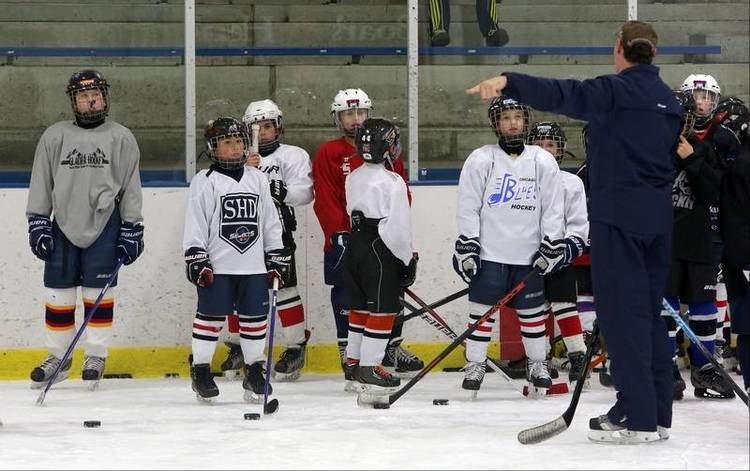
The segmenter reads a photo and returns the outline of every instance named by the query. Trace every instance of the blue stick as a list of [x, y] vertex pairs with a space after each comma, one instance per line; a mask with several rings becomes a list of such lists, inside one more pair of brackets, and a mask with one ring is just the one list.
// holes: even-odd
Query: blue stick
[[84, 318], [82, 325], [81, 325], [60, 362], [50, 377], [45, 388], [36, 401], [38, 405], [43, 405], [47, 393], [51, 387], [63, 366], [71, 355], [84, 330], [102, 302], [104, 296], [117, 276], [121, 267], [122, 267], [125, 259], [118, 259], [117, 263], [109, 278], [97, 298], [94, 305], [88, 314]]
[[674, 308], [668, 303], [666, 299], [662, 299], [662, 305], [664, 309], [668, 311], [673, 318], [694, 345], [696, 345], [703, 354], [711, 363], [718, 372], [728, 381], [732, 388], [745, 404], [748, 405], [748, 396], [726, 372], [722, 366], [718, 364], [714, 357], [707, 349]]
[[270, 318], [269, 337], [267, 349], [267, 358], [264, 391], [264, 403], [263, 410], [264, 414], [270, 414], [275, 412], [278, 407], [278, 400], [274, 399], [269, 403], [268, 401], [272, 366], [272, 362], [274, 335], [275, 320], [277, 313], [277, 297], [278, 299], [279, 282], [278, 278], [274, 277], [271, 298], [269, 313]]

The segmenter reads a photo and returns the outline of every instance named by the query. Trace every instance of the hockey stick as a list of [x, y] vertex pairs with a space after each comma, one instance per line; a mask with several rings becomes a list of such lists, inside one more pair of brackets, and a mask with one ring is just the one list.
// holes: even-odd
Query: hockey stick
[[437, 301], [430, 305], [425, 308], [425, 307], [413, 310], [414, 311], [406, 315], [397, 317], [395, 323], [400, 324], [405, 322], [415, 317], [421, 316], [429, 310], [427, 308], [435, 309], [451, 302], [460, 298], [464, 296], [469, 292], [468, 287], [459, 291]]
[[252, 135], [251, 146], [251, 150], [250, 148], [251, 155], [258, 154], [259, 150], [259, 137], [260, 125], [254, 122], [251, 126]]
[[[422, 318], [443, 333], [453, 341], [458, 336], [442, 317], [437, 314], [434, 310], [409, 289], [406, 289], [406, 293], [424, 309], [426, 309], [432, 319], [423, 313]], [[519, 392], [523, 395], [523, 389], [519, 389], [509, 376], [501, 369], [499, 363], [494, 360], [493, 358], [487, 357], [487, 360], [493, 364], [493, 370], [497, 373]], [[401, 302], [414, 313], [417, 309], [405, 300]], [[465, 346], [465, 342], [461, 344]], [[437, 323], [433, 322], [434, 319]]]
[[[577, 381], [569, 406], [561, 416], [550, 422], [538, 426], [523, 430], [518, 433], [518, 441], [522, 444], [532, 444], [541, 442], [551, 438], [567, 430], [574, 416], [586, 380]], [[583, 378], [587, 378], [591, 360], [597, 347], [597, 341], [599, 333], [599, 325], [595, 322], [591, 343], [587, 346], [586, 359], [583, 375]]]
[[44, 402], [47, 393], [57, 377], [60, 371], [71, 355], [84, 330], [99, 307], [106, 293], [117, 276], [124, 263], [124, 258], [118, 260], [110, 276], [95, 301], [95, 303], [89, 312], [85, 317], [63, 357], [53, 372], [48, 381], [46, 386], [37, 399], [36, 403], [41, 406]]
[[[539, 268], [535, 267], [528, 273], [502, 298], [483, 315], [472, 324], [447, 347], [430, 362], [399, 390], [388, 396], [388, 404], [390, 405], [394, 403], [407, 392], [429, 372], [472, 334], [480, 325], [488, 320], [498, 310], [506, 305], [521, 291], [525, 288], [527, 282], [531, 277], [540, 273]], [[358, 397], [358, 403], [377, 403], [380, 397], [373, 397], [368, 400], [362, 397], [367, 393], [360, 393], [360, 397]]]
[[279, 279], [274, 276], [269, 313], [270, 320], [269, 335], [267, 350], [267, 358], [265, 379], [264, 388], [264, 397], [263, 414], [272, 414], [276, 412], [279, 406], [279, 401], [275, 398], [268, 402], [272, 364], [275, 320], [277, 313], [277, 303], [279, 287]]
[[735, 392], [745, 404], [748, 407], [748, 396], [736, 382], [734, 381], [703, 344], [685, 321], [680, 316], [674, 308], [668, 303], [666, 299], [662, 299], [662, 307], [667, 310], [678, 325], [688, 337], [692, 343], [698, 347], [705, 357], [714, 367], [731, 386]]

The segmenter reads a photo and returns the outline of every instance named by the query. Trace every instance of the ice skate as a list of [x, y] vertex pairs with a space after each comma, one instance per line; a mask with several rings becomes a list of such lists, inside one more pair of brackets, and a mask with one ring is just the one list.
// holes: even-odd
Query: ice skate
[[[244, 399], [246, 402], [258, 404], [263, 403], [264, 398], [265, 376], [265, 362], [259, 361], [249, 365], [245, 365], [244, 369], [245, 377], [243, 381], [243, 387], [245, 391], [244, 395]], [[273, 389], [269, 382], [268, 389], [268, 396], [270, 397]]]
[[[30, 375], [32, 389], [38, 389], [43, 387], [48, 383], [50, 378], [62, 360], [56, 356], [49, 354], [41, 364], [33, 369]], [[68, 378], [69, 376], [72, 363], [72, 358], [68, 358], [65, 364], [58, 373], [53, 384], [60, 382]]]
[[469, 400], [475, 400], [484, 378], [486, 370], [486, 361], [480, 362], [468, 362], [463, 369], [465, 375], [461, 387], [469, 393]]
[[82, 379], [88, 386], [91, 391], [95, 390], [98, 386], [104, 372], [106, 358], [93, 356], [85, 356], [82, 371]]
[[731, 399], [735, 397], [735, 393], [724, 378], [710, 362], [698, 369], [694, 368], [691, 371], [691, 382], [694, 387], [694, 395], [697, 397], [713, 399]]
[[220, 366], [225, 378], [233, 380], [238, 379], [241, 375], [241, 371], [244, 365], [243, 354], [240, 345], [226, 342], [225, 344], [229, 347], [228, 355], [224, 362]]
[[344, 392], [354, 392], [358, 393], [361, 391], [361, 387], [360, 383], [356, 380], [356, 371], [358, 367], [359, 361], [350, 359], [345, 363], [344, 368], [345, 383]]
[[380, 365], [375, 366], [357, 366], [355, 376], [359, 384], [360, 390], [357, 400], [358, 404], [367, 404], [384, 403], [388, 402], [388, 396], [396, 391], [400, 385], [400, 378], [392, 375]]
[[529, 384], [529, 397], [533, 397], [537, 398], [545, 396], [552, 385], [552, 379], [551, 379], [547, 364], [547, 360], [542, 361], [540, 360], [535, 361], [527, 358], [526, 374], [526, 378]]
[[569, 371], [568, 373], [569, 381], [571, 384], [576, 381], [583, 379], [588, 382], [587, 378], [584, 379], [584, 371], [586, 367], [586, 356], [585, 352], [570, 352], [568, 355], [568, 365]]
[[274, 366], [273, 377], [277, 379], [281, 382], [292, 382], [297, 380], [301, 375], [302, 370], [304, 366], [306, 351], [306, 346], [310, 333], [306, 329], [305, 334], [305, 340], [300, 344], [288, 347], [283, 353], [279, 361]]
[[423, 361], [413, 353], [401, 346], [403, 338], [397, 338], [391, 340], [386, 349], [382, 364], [388, 371], [402, 378], [412, 377], [424, 367]]
[[207, 362], [202, 364], [191, 364], [190, 368], [192, 383], [192, 390], [196, 393], [196, 397], [199, 402], [212, 402], [212, 398], [219, 395], [219, 391], [218, 387], [214, 381], [213, 376], [210, 370], [210, 366]]
[[686, 388], [686, 384], [680, 374], [678, 364], [677, 366], [676, 359], [673, 363], [673, 400], [682, 400], [684, 396], [684, 391]]

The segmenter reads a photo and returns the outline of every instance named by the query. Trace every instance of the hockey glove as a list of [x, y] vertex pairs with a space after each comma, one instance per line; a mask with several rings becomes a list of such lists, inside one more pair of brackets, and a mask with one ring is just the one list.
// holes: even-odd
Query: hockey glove
[[478, 238], [469, 238], [461, 234], [455, 243], [455, 252], [453, 256], [453, 267], [457, 274], [468, 284], [479, 269], [481, 264], [480, 259], [480, 246]]
[[292, 251], [288, 248], [275, 250], [265, 253], [265, 263], [268, 274], [269, 285], [271, 284], [274, 277], [278, 279], [280, 288], [286, 285], [289, 281], [291, 274]]
[[201, 248], [195, 247], [191, 247], [185, 252], [184, 257], [186, 265], [186, 274], [188, 281], [200, 287], [206, 287], [212, 284], [214, 280], [213, 268], [207, 252]]
[[400, 280], [400, 284], [401, 288], [405, 289], [410, 287], [414, 283], [416, 279], [417, 267], [417, 263], [419, 258], [417, 253], [413, 253], [412, 257], [408, 265], [404, 265], [401, 267]]
[[31, 250], [36, 257], [44, 261], [48, 261], [54, 249], [54, 242], [51, 218], [44, 216], [35, 215], [28, 218], [28, 223], [29, 241]]
[[131, 223], [123, 221], [120, 229], [120, 233], [117, 244], [118, 258], [123, 259], [125, 265], [131, 264], [140, 256], [144, 249], [143, 235], [144, 231], [143, 225], [139, 223]]
[[565, 239], [565, 258], [564, 265], [570, 264], [574, 259], [583, 254], [588, 250], [586, 242], [581, 238], [577, 236], [572, 236]]
[[277, 204], [283, 204], [287, 193], [287, 188], [282, 180], [271, 180], [269, 184], [270, 184], [270, 192], [272, 197]]
[[550, 274], [560, 269], [565, 265], [566, 246], [565, 240], [561, 239], [553, 241], [549, 239], [546, 235], [541, 243], [532, 261], [532, 266], [538, 269], [541, 274], [546, 275]]

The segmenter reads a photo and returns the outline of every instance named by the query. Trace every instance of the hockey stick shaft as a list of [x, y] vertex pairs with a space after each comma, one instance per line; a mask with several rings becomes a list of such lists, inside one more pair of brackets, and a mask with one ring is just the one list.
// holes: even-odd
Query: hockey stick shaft
[[748, 396], [742, 389], [730, 376], [703, 344], [697, 336], [674, 308], [669, 303], [666, 299], [662, 299], [662, 307], [667, 310], [678, 325], [688, 337], [693, 345], [696, 345], [706, 358], [722, 376], [746, 405], [748, 405]]
[[40, 394], [37, 400], [37, 405], [42, 405], [49, 390], [65, 364], [71, 355], [83, 332], [101, 304], [106, 293], [116, 278], [120, 270], [124, 263], [124, 259], [118, 259], [117, 263], [110, 276], [96, 299], [94, 304], [88, 314], [87, 314], [60, 362], [51, 375], [44, 389]]
[[[429, 324], [434, 326], [439, 330], [448, 336], [451, 340], [455, 339], [457, 335], [440, 315], [409, 289], [407, 289], [406, 293], [428, 312], [432, 319], [425, 319]], [[523, 389], [519, 389], [512, 380], [502, 369], [499, 363], [492, 358], [488, 357], [486, 358], [494, 366], [493, 370], [504, 379], [512, 386], [522, 394], [523, 394]], [[404, 301], [406, 307], [413, 311], [415, 310], [413, 306]], [[434, 319], [437, 323], [430, 322]], [[428, 316], [422, 315], [423, 319]], [[465, 342], [463, 344], [465, 348]]]
[[389, 403], [393, 404], [425, 376], [430, 371], [471, 335], [479, 326], [485, 322], [500, 309], [505, 306], [520, 292], [524, 289], [528, 280], [533, 276], [538, 276], [538, 269], [534, 268], [528, 273], [501, 299], [484, 314], [472, 324], [448, 346], [411, 379], [407, 384], [389, 396]]
[[[468, 287], [459, 291], [437, 301], [426, 307], [433, 309], [435, 309], [447, 304], [464, 296], [468, 293]], [[421, 307], [406, 315], [397, 317], [395, 322], [398, 324], [403, 323], [415, 317], [420, 316], [429, 310], [425, 307]]]
[[598, 323], [595, 323], [591, 341], [587, 348], [585, 366], [581, 380], [577, 381], [569, 406], [561, 416], [554, 420], [544, 424], [520, 431], [517, 437], [518, 441], [523, 444], [532, 444], [541, 442], [551, 438], [561, 433], [567, 429], [572, 421], [583, 390], [590, 367], [591, 360], [597, 348], [597, 341], [599, 334], [599, 328]]
[[269, 311], [269, 326], [266, 369], [264, 385], [264, 395], [263, 410], [264, 414], [273, 411], [268, 411], [268, 402], [273, 356], [274, 333], [275, 327], [275, 320], [277, 313], [277, 305], [279, 285], [279, 279], [274, 276], [273, 281]]
[[259, 150], [259, 137], [260, 125], [254, 122], [251, 126], [252, 137], [251, 144], [251, 154], [258, 154]]

